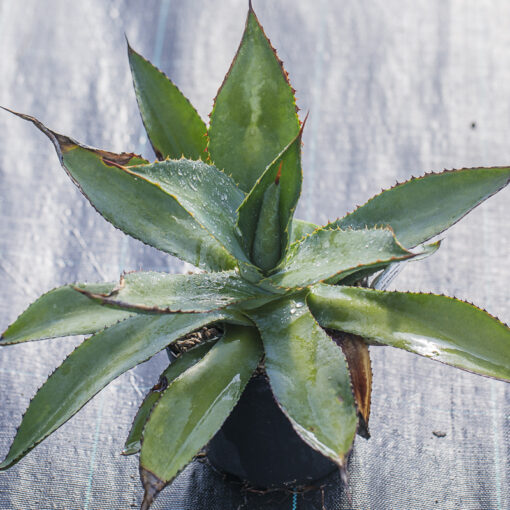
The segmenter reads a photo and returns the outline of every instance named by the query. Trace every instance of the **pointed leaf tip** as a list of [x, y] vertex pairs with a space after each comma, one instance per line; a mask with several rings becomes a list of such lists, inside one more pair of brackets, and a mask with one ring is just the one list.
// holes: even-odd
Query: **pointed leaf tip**
[[[75, 291], [72, 286], [64, 286], [52, 290], [41, 296], [24, 311], [3, 333], [0, 342], [1, 346], [42, 339], [95, 333], [100, 330], [116, 323], [133, 315], [133, 312], [110, 309], [93, 302]], [[109, 283], [101, 284], [77, 284], [90, 292], [107, 293], [113, 288], [113, 284]]]
[[252, 9], [250, 8], [241, 42], [230, 68], [217, 94], [210, 117], [209, 142], [209, 154], [215, 165], [229, 173], [244, 191], [248, 192], [266, 168], [282, 150], [291, 138], [299, 132], [300, 126], [293, 90], [288, 81], [288, 75]]
[[280, 180], [282, 170], [283, 160], [281, 160], [279, 165], [277, 173], [274, 181], [276, 185], [278, 185]]
[[510, 167], [491, 167], [487, 168], [468, 168], [457, 170], [446, 170], [441, 173], [427, 173], [420, 177], [413, 177], [404, 183], [399, 183], [375, 196], [349, 214], [333, 223], [329, 227], [346, 227], [361, 228], [384, 224], [391, 226], [400, 242], [407, 248], [420, 244], [448, 229], [485, 200], [508, 185], [510, 178]]
[[187, 158], [194, 160], [200, 159], [205, 153], [207, 141], [204, 135], [208, 132], [206, 126], [193, 106], [172, 81], [160, 70], [131, 47], [128, 41], [128, 55], [135, 92], [141, 116], [151, 144], [159, 160], [165, 160], [168, 156], [172, 159], [180, 159], [183, 155]]
[[[135, 238], [158, 249], [168, 252], [195, 265], [214, 270], [231, 269], [235, 264], [235, 260], [195, 219], [192, 214], [179, 203], [174, 194], [168, 191], [157, 175], [147, 176], [143, 170], [154, 169], [156, 165], [148, 165], [147, 161], [132, 153], [117, 154], [88, 147], [80, 144], [69, 138], [54, 132], [33, 117], [11, 112], [31, 122], [49, 137], [55, 146], [62, 165], [71, 179], [98, 212], [116, 227]], [[231, 182], [231, 188], [243, 195]], [[187, 165], [192, 165], [196, 162], [188, 161]]]
[[309, 117], [310, 113], [310, 111], [308, 110], [304, 119], [301, 124], [301, 133], [302, 133]]
[[67, 152], [73, 148], [79, 145], [78, 143], [69, 137], [55, 132], [47, 127], [35, 117], [15, 111], [5, 107], [1, 106], [2, 109], [8, 112], [34, 124], [37, 128], [47, 136], [53, 144], [56, 150], [61, 163], [63, 163], [63, 153]]
[[167, 483], [160, 479], [148, 470], [140, 466], [140, 476], [144, 490], [144, 497], [141, 505], [140, 510], [149, 510], [150, 507], [159, 493], [166, 487]]
[[2, 467], [6, 468], [17, 462], [76, 413], [96, 394], [114, 379], [128, 370], [152, 357], [171, 343], [193, 331], [225, 318], [221, 312], [210, 314], [180, 314], [159, 316], [149, 315], [140, 315], [131, 317], [108, 328], [82, 342], [50, 376], [31, 401], [18, 430]]
[[291, 245], [286, 255], [271, 275], [266, 279], [276, 286], [285, 288], [309, 286], [320, 281], [327, 281], [332, 284], [352, 274], [365, 269], [376, 269], [387, 265], [392, 262], [410, 259], [416, 255], [402, 248], [395, 238], [392, 231], [387, 228], [378, 228], [358, 230], [348, 229], [331, 229], [326, 226], [317, 230]]
[[334, 330], [326, 330], [326, 332], [335, 342], [341, 348], [346, 359], [349, 370], [351, 383], [358, 414], [358, 425], [357, 434], [366, 439], [370, 438], [368, 426], [370, 411], [372, 387], [372, 376], [371, 361], [368, 346], [361, 337]]

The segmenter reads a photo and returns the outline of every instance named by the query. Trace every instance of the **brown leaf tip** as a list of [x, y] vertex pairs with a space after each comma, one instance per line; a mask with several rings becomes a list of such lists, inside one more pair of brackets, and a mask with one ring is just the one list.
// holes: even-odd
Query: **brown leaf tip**
[[32, 123], [51, 140], [54, 145], [60, 160], [62, 161], [62, 154], [78, 146], [78, 143], [68, 137], [55, 132], [45, 126], [44, 124], [34, 117], [14, 111], [5, 107], [0, 107], [1, 108], [23, 119]]
[[145, 491], [143, 500], [141, 505], [140, 510], [148, 510], [161, 490], [163, 490], [167, 484], [162, 480], [148, 470], [140, 466], [140, 477]]
[[150, 391], [153, 392], [157, 392], [161, 393], [161, 392], [165, 391], [168, 386], [168, 380], [166, 376], [161, 376], [157, 384], [152, 387]]

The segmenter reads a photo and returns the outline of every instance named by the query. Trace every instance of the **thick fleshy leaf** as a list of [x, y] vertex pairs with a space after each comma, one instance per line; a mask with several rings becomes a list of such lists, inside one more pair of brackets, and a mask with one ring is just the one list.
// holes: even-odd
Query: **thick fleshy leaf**
[[[254, 256], [254, 252], [261, 251], [270, 254], [275, 263], [263, 269], [272, 269], [286, 251], [289, 241], [289, 232], [294, 212], [300, 195], [302, 180], [301, 157], [301, 130], [298, 135], [269, 166], [255, 184], [240, 206], [238, 224], [242, 240], [246, 253], [251, 254], [253, 262], [258, 265]], [[269, 239], [268, 247], [263, 246], [260, 242], [254, 243], [255, 239]], [[275, 214], [266, 217], [265, 212], [275, 207]], [[273, 189], [278, 191], [278, 198], [270, 196]], [[270, 234], [274, 230], [274, 234]]]
[[172, 342], [192, 331], [211, 323], [223, 320], [227, 315], [218, 312], [207, 314], [147, 315], [131, 317], [87, 339], [69, 355], [67, 359], [58, 367], [39, 390], [30, 403], [7, 456], [0, 465], [0, 471], [9, 468], [39, 443], [69, 419], [96, 394], [110, 382], [123, 373], [153, 356]]
[[104, 293], [95, 292], [86, 287], [78, 290], [90, 298], [106, 305], [127, 309], [157, 313], [194, 312], [204, 312], [216, 310], [231, 305], [258, 298], [263, 298], [267, 293], [243, 280], [234, 270], [225, 272], [186, 274], [172, 274], [156, 272], [138, 272], [128, 273], [122, 276], [119, 285]]
[[355, 436], [357, 423], [356, 409], [352, 392], [348, 368], [343, 354], [314, 319], [304, 301], [304, 295], [296, 295], [253, 312], [253, 319], [261, 333], [265, 354], [265, 366], [272, 390], [278, 403], [296, 431], [305, 442], [341, 466], [345, 467], [346, 458]]
[[250, 6], [245, 29], [240, 46], [229, 71], [217, 95], [211, 117], [209, 136], [209, 154], [215, 165], [233, 177], [242, 189], [248, 192], [266, 168], [290, 141], [298, 134], [300, 126], [296, 111], [294, 93], [282, 64], [264, 33], [259, 21]]
[[316, 231], [291, 246], [288, 253], [276, 269], [275, 273], [266, 279], [274, 285], [285, 288], [304, 287], [326, 279], [334, 279], [339, 280], [346, 277], [350, 274], [369, 267], [375, 269], [386, 265], [391, 262], [412, 258], [414, 255], [403, 248], [396, 240], [391, 230], [382, 228], [355, 230], [332, 230], [325, 228]]
[[159, 400], [169, 384], [204, 357], [214, 344], [214, 341], [201, 344], [194, 348], [187, 351], [181, 355], [176, 360], [172, 361], [168, 368], [161, 374], [158, 383], [152, 388], [143, 401], [134, 419], [122, 455], [131, 455], [139, 452], [141, 447], [141, 440], [144, 427], [152, 409]]
[[147, 509], [158, 492], [176, 476], [209, 441], [221, 426], [232, 410], [262, 357], [262, 347], [257, 329], [229, 326], [224, 335], [202, 359], [170, 384], [153, 410], [144, 428], [140, 460], [140, 472], [145, 491], [145, 496], [142, 508]]
[[152, 146], [159, 160], [167, 158], [179, 159], [183, 156], [188, 159], [205, 159], [207, 140], [206, 136], [207, 128], [195, 109], [189, 101], [171, 81], [158, 69], [131, 48], [128, 42], [128, 54], [135, 92], [142, 119]]
[[318, 228], [319, 226], [307, 221], [303, 220], [296, 219], [294, 218], [292, 222], [292, 227], [291, 229], [289, 242], [293, 243], [302, 239], [306, 235], [310, 234]]
[[[385, 270], [377, 276], [369, 287], [384, 289], [403, 268], [407, 263], [419, 261], [432, 255], [438, 250], [441, 244], [441, 240], [436, 242], [421, 246], [410, 251], [416, 255], [401, 262], [394, 262], [382, 267]], [[354, 285], [361, 280], [372, 276], [375, 272], [380, 271], [381, 267], [378, 267], [374, 268], [366, 268], [351, 274], [339, 281], [334, 282], [343, 285]], [[379, 287], [379, 285], [384, 285], [384, 287]], [[396, 266], [400, 266], [397, 270]]]
[[281, 248], [281, 227], [279, 215], [280, 195], [281, 189], [278, 182], [272, 182], [263, 194], [261, 208], [254, 237], [251, 258], [254, 264], [264, 272], [266, 272], [275, 267], [280, 258]]
[[[134, 315], [135, 311], [117, 310], [104, 307], [75, 291], [72, 286], [67, 285], [52, 290], [42, 296], [29, 306], [6, 330], [0, 338], [0, 345], [6, 345], [42, 339], [94, 333], [117, 322]], [[89, 292], [98, 293], [108, 293], [114, 289], [115, 284], [111, 283], [101, 284], [76, 284], [81, 288], [86, 288]]]
[[151, 182], [139, 173], [135, 174], [127, 167], [135, 161], [139, 163], [144, 161], [132, 154], [124, 154], [118, 155], [83, 146], [67, 137], [51, 131], [36, 119], [27, 115], [11, 112], [35, 124], [54, 144], [62, 165], [73, 181], [94, 207], [101, 214], [116, 227], [147, 244], [176, 256], [196, 266], [212, 270], [232, 269], [235, 265], [235, 260], [193, 217], [176, 199], [161, 189], [160, 185]]
[[230, 253], [237, 259], [244, 262], [250, 261], [241, 246], [235, 231], [235, 227], [237, 220], [237, 210], [244, 199], [244, 193], [239, 189], [231, 178], [216, 168], [199, 161], [182, 160], [168, 160], [148, 165], [138, 166], [132, 169], [134, 173], [160, 187], [203, 227]]
[[371, 199], [365, 204], [346, 216], [329, 225], [330, 228], [359, 228], [387, 225], [391, 226], [397, 238], [402, 245], [408, 248], [415, 246], [441, 233], [458, 221], [476, 206], [506, 186], [510, 180], [510, 167], [495, 167], [493, 168], [475, 168], [431, 173], [419, 178], [414, 178], [385, 191]]
[[368, 426], [370, 413], [372, 386], [372, 376], [371, 361], [368, 344], [361, 337], [333, 330], [328, 330], [327, 333], [342, 349], [348, 365], [354, 397], [356, 402], [359, 422], [357, 433], [368, 440], [370, 437]]
[[510, 381], [510, 328], [474, 305], [452, 298], [440, 295], [382, 291], [353, 287], [318, 285], [312, 289], [308, 297], [308, 303], [313, 314], [322, 326], [359, 335], [377, 342], [406, 350], [472, 372], [502, 380]]

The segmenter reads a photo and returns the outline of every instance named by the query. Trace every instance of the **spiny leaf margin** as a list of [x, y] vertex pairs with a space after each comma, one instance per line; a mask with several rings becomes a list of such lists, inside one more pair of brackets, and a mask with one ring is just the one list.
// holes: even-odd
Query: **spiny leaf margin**
[[[410, 248], [426, 241], [446, 230], [459, 221], [475, 207], [505, 187], [510, 181], [510, 167], [489, 167], [487, 168], [466, 168], [458, 170], [445, 170], [440, 173], [431, 172], [419, 177], [413, 177], [409, 180], [384, 190], [350, 213], [330, 224], [330, 228], [343, 227], [359, 228], [388, 225], [393, 228], [398, 239], [405, 247]], [[475, 174], [490, 173], [494, 182], [478, 181], [475, 187], [468, 179], [474, 179]], [[478, 188], [485, 185], [484, 192], [480, 194]], [[417, 219], [421, 217], [423, 225], [421, 229]], [[461, 205], [453, 207], [456, 201], [461, 201]], [[430, 189], [421, 189], [428, 184]], [[400, 199], [401, 203], [397, 202], [395, 196]], [[460, 180], [462, 182], [447, 182]], [[460, 184], [465, 185], [461, 190]], [[472, 194], [466, 197], [467, 192]]]
[[[258, 177], [288, 142], [299, 131], [300, 123], [297, 114], [298, 110], [294, 95], [295, 91], [290, 84], [287, 73], [265, 33], [250, 3], [244, 32], [238, 50], [219, 90], [214, 100], [214, 105], [210, 117], [209, 139], [208, 150], [212, 161], [217, 165], [233, 176], [235, 180], [245, 192], [249, 191]], [[230, 117], [233, 111], [244, 119], [252, 117], [247, 112], [243, 112], [242, 105], [246, 103], [236, 98], [234, 104], [225, 104], [225, 113], [221, 113], [223, 106], [222, 102], [227, 91], [232, 85], [233, 76], [237, 71], [245, 51], [250, 29], [254, 30], [260, 40], [264, 52], [270, 55], [267, 62], [272, 68], [277, 80], [282, 84], [282, 93], [287, 96], [286, 100], [281, 100], [276, 106], [272, 103], [269, 109], [272, 115], [276, 107], [286, 104], [286, 124], [282, 124], [282, 118], [279, 118], [279, 129], [274, 129], [266, 135], [262, 143], [256, 148], [248, 146], [241, 141], [232, 139], [240, 133], [238, 127], [234, 130], [235, 135], [231, 133], [227, 136], [222, 126], [217, 127], [219, 114]], [[274, 82], [263, 75], [259, 69], [256, 74], [259, 81], [265, 78], [266, 83]], [[248, 162], [245, 158], [257, 156], [257, 161]], [[248, 73], [244, 72], [240, 79], [245, 79]], [[253, 141], [253, 133], [249, 133], [249, 139]], [[267, 111], [263, 121], [267, 123]], [[248, 62], [253, 63], [255, 59], [251, 58]], [[274, 89], [271, 96], [276, 96]], [[275, 136], [282, 138], [275, 141]], [[227, 123], [232, 124], [231, 117]], [[215, 146], [221, 147], [218, 151]], [[228, 124], [222, 120], [222, 124]]]
[[470, 303], [446, 296], [426, 293], [387, 291], [357, 287], [346, 287], [320, 284], [311, 289], [307, 297], [307, 304], [321, 326], [359, 335], [382, 344], [400, 348], [470, 372], [510, 382], [510, 328], [492, 315]]
[[[158, 159], [163, 160], [168, 157], [174, 159], [183, 157], [194, 160], [206, 159], [207, 129], [205, 124], [191, 103], [171, 80], [160, 70], [132, 48], [126, 36], [128, 51], [128, 57], [137, 101], [142, 120], [152, 147]], [[143, 79], [152, 93], [145, 93], [143, 85]]]

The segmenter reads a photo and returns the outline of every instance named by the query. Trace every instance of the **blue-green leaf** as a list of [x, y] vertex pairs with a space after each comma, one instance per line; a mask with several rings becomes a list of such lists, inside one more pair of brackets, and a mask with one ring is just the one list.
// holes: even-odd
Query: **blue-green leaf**
[[142, 119], [152, 146], [159, 160], [167, 158], [176, 159], [183, 157], [196, 160], [200, 158], [204, 159], [207, 155], [205, 149], [207, 144], [206, 127], [195, 109], [188, 100], [172, 82], [158, 69], [131, 48], [128, 43], [128, 54], [135, 92]]
[[294, 92], [288, 81], [287, 74], [265, 34], [254, 12], [250, 7], [245, 29], [240, 46], [229, 71], [217, 95], [212, 113], [209, 134], [210, 139], [208, 148], [211, 159], [217, 167], [227, 172], [245, 192], [249, 191], [266, 168], [282, 150], [298, 133], [300, 128], [294, 96]]
[[178, 160], [168, 160], [151, 164], [132, 167], [131, 171], [159, 187], [184, 210], [231, 254], [239, 261], [250, 262], [242, 247], [235, 232], [235, 228], [237, 220], [237, 210], [244, 199], [244, 193], [237, 187], [232, 179], [216, 168], [201, 161], [192, 161], [184, 159]]
[[415, 255], [404, 249], [396, 240], [391, 230], [382, 228], [357, 230], [331, 230], [326, 228], [316, 230], [311, 234], [291, 246], [288, 253], [267, 281], [276, 286], [287, 288], [304, 287], [323, 280], [336, 279], [337, 281], [363, 269], [384, 267], [391, 262], [409, 259]]
[[190, 332], [213, 322], [225, 319], [225, 314], [219, 313], [206, 314], [146, 315], [129, 318], [85, 340], [53, 373], [39, 390], [30, 403], [8, 454], [0, 466], [0, 470], [5, 470], [17, 462], [27, 453], [70, 418], [97, 393], [116, 377], [151, 357], [174, 341]]
[[162, 488], [171, 481], [208, 442], [218, 430], [233, 409], [262, 356], [262, 346], [256, 328], [233, 327], [229, 326], [224, 335], [204, 357], [190, 369], [184, 372], [169, 385], [153, 410], [144, 429], [140, 459], [140, 471], [145, 490], [145, 497], [141, 508], [148, 508], [153, 499]]
[[203, 343], [181, 354], [176, 360], [172, 361], [168, 368], [161, 374], [158, 383], [152, 388], [143, 401], [134, 419], [122, 455], [131, 455], [139, 452], [141, 447], [141, 441], [143, 430], [152, 409], [159, 400], [166, 389], [174, 380], [199, 361], [210, 350], [214, 343], [214, 342]]
[[313, 223], [298, 219], [294, 218], [292, 222], [289, 241], [291, 244], [302, 239], [306, 235], [310, 234], [319, 227]]
[[[302, 130], [298, 135], [268, 167], [255, 184], [240, 206], [238, 224], [244, 248], [247, 253], [251, 254], [253, 262], [264, 270], [272, 269], [286, 251], [289, 241], [289, 233], [294, 212], [300, 195], [302, 181], [301, 158], [301, 138]], [[268, 258], [268, 262], [263, 266], [257, 261], [259, 252]]]
[[510, 381], [510, 328], [480, 309], [466, 302], [440, 295], [381, 291], [357, 287], [318, 285], [312, 289], [308, 297], [308, 305], [321, 326], [356, 334], [380, 343], [407, 350], [468, 371], [495, 378]]
[[329, 228], [362, 228], [389, 225], [393, 229], [398, 240], [407, 248], [418, 245], [439, 234], [458, 221], [475, 207], [507, 185], [510, 180], [510, 168], [506, 167], [476, 168], [447, 171], [438, 174], [432, 173], [400, 184], [374, 197], [353, 212], [330, 224]]
[[[136, 313], [132, 310], [117, 310], [102, 306], [76, 291], [72, 286], [67, 285], [52, 290], [42, 296], [29, 306], [6, 330], [0, 338], [0, 345], [5, 345], [50, 338], [94, 333], [131, 316]], [[92, 293], [109, 293], [116, 287], [112, 282], [102, 284], [77, 284], [77, 287]]]
[[137, 174], [132, 171], [137, 166], [130, 166], [134, 161], [140, 164], [140, 158], [132, 154], [116, 155], [81, 145], [67, 137], [51, 131], [35, 118], [12, 112], [31, 122], [50, 138], [54, 144], [62, 165], [75, 184], [96, 209], [101, 214], [116, 227], [139, 240], [178, 257], [197, 266], [212, 270], [232, 269], [236, 264], [235, 260], [215, 238], [197, 222], [190, 212], [183, 207], [176, 199], [162, 189], [160, 184], [152, 182], [143, 175], [140, 169]]
[[271, 387], [278, 403], [296, 431], [305, 442], [341, 466], [345, 466], [347, 456], [355, 436], [357, 424], [357, 416], [348, 368], [342, 351], [328, 336], [314, 319], [304, 301], [304, 295], [295, 295], [253, 312], [252, 317], [260, 331], [264, 346], [266, 371], [269, 377]]
[[104, 293], [96, 292], [88, 287], [75, 289], [107, 307], [98, 307], [108, 311], [112, 307], [142, 312], [160, 313], [191, 312], [207, 312], [267, 296], [266, 292], [242, 279], [235, 270], [225, 272], [186, 274], [172, 274], [156, 272], [138, 272], [128, 273], [122, 276], [119, 285]]

